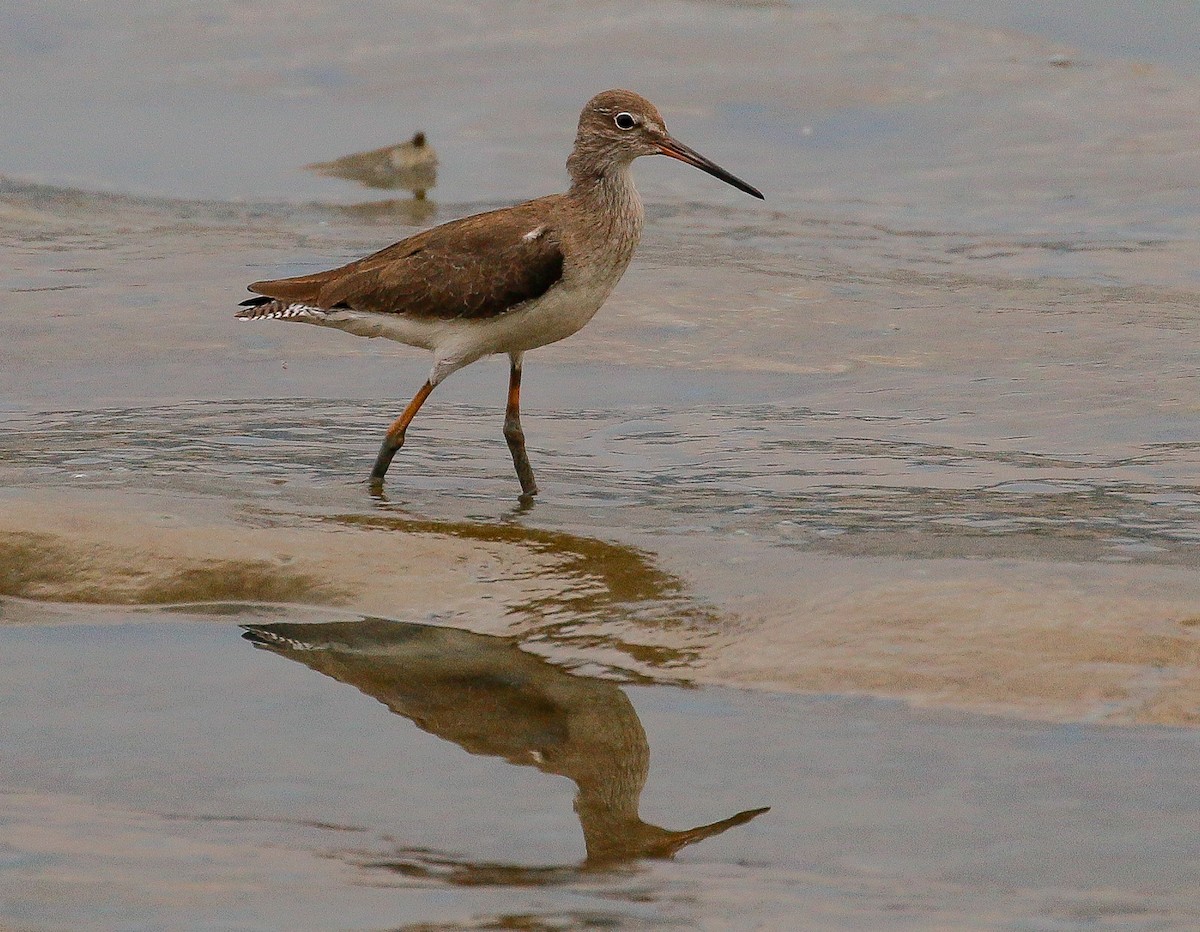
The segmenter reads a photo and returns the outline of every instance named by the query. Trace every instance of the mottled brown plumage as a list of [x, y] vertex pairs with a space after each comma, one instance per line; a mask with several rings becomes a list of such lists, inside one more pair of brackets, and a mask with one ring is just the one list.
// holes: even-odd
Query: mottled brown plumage
[[242, 319], [282, 318], [336, 328], [361, 336], [381, 336], [434, 351], [434, 363], [429, 379], [389, 430], [372, 471], [372, 483], [380, 485], [413, 417], [435, 386], [449, 374], [486, 355], [504, 352], [510, 356], [510, 381], [504, 431], [525, 496], [537, 492], [519, 420], [520, 371], [524, 352], [577, 333], [599, 309], [627, 267], [642, 230], [644, 211], [628, 169], [642, 155], [664, 154], [695, 166], [760, 199], [760, 192], [671, 137], [654, 105], [631, 91], [611, 90], [592, 98], [581, 113], [574, 148], [566, 164], [573, 183], [567, 192], [450, 222], [416, 235], [347, 265], [313, 274], [252, 284], [249, 288], [260, 296], [243, 302]]
[[[548, 198], [464, 218], [430, 229], [341, 267], [300, 277], [252, 283], [249, 290], [287, 304], [303, 304], [327, 310], [340, 308], [377, 313], [396, 313], [419, 318], [472, 319], [492, 317], [544, 294], [562, 275], [564, 258], [559, 234], [539, 221], [546, 211]], [[530, 239], [527, 234], [540, 227], [543, 232]]]

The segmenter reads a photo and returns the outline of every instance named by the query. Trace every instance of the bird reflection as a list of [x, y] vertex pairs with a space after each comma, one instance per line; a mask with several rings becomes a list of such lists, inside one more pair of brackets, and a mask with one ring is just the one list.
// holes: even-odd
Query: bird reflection
[[[372, 696], [425, 731], [456, 744], [472, 754], [492, 756], [570, 779], [578, 788], [575, 804], [586, 846], [585, 868], [607, 867], [641, 858], [669, 858], [685, 847], [750, 821], [768, 809], [750, 809], [710, 824], [674, 831], [641, 820], [638, 803], [649, 772], [649, 750], [645, 731], [627, 695], [612, 682], [575, 675], [519, 648], [514, 640], [453, 629], [378, 619], [343, 623], [246, 625], [244, 637], [260, 647], [301, 663]], [[478, 865], [458, 882], [479, 883], [506, 871], [506, 865]], [[465, 866], [441, 860], [439, 866], [463, 873]], [[412, 866], [386, 865], [413, 874]]]

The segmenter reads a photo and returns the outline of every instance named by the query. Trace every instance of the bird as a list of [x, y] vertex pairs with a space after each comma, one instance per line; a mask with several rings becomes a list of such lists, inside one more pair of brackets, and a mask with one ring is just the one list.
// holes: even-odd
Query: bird
[[256, 296], [242, 302], [236, 316], [244, 320], [279, 319], [330, 327], [363, 337], [382, 337], [432, 351], [433, 363], [427, 379], [386, 433], [368, 479], [373, 491], [381, 491], [390, 463], [403, 444], [408, 426], [437, 385], [454, 372], [488, 355], [508, 354], [510, 374], [503, 430], [525, 502], [538, 493], [520, 420], [520, 391], [524, 353], [576, 334], [596, 314], [628, 267], [644, 226], [644, 207], [630, 173], [635, 158], [662, 154], [695, 167], [761, 200], [762, 192], [671, 136], [658, 109], [647, 99], [630, 90], [612, 89], [593, 96], [581, 111], [574, 146], [565, 164], [572, 183], [567, 191], [451, 221], [416, 234], [343, 266], [297, 277], [255, 282], [247, 287]]
[[437, 156], [423, 131], [417, 131], [409, 142], [344, 156], [332, 161], [308, 164], [307, 169], [329, 177], [336, 177], [358, 182], [367, 187], [386, 189], [406, 189], [411, 191], [416, 199], [424, 200], [427, 191], [436, 185]]

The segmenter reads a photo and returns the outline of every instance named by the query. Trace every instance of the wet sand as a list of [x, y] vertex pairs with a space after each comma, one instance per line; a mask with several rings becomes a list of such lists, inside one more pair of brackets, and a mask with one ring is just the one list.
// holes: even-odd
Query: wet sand
[[613, 672], [663, 682], [686, 682], [825, 693], [859, 693], [1057, 721], [1098, 721], [1193, 725], [1200, 722], [1200, 580], [1190, 567], [1060, 564], [1023, 560], [924, 559], [915, 573], [910, 560], [789, 552], [749, 545], [712, 547], [692, 541], [669, 548], [669, 558], [605, 540], [505, 524], [419, 520], [395, 514], [284, 513], [262, 502], [234, 507], [227, 501], [102, 492], [87, 496], [39, 495], [7, 500], [0, 520], [3, 595], [48, 601], [143, 606], [200, 603], [289, 603], [343, 607], [363, 614], [431, 621], [489, 634], [514, 636], [566, 666], [594, 663]]
[[[332, 920], [357, 928], [736, 927], [747, 915], [761, 928], [1192, 929], [1200, 818], [1189, 789], [1200, 713], [1200, 388], [1197, 373], [1198, 78], [1176, 40], [1198, 26], [1195, 9], [1104, 1], [1090, 19], [1025, 4], [914, 16], [881, 0], [853, 8], [674, 2], [546, 8], [308, 4], [165, 10], [117, 21], [93, 3], [0, 16], [5, 125], [28, 128], [0, 142], [0, 655], [8, 682], [0, 874], [7, 895], [0, 922], [17, 928], [290, 927], [320, 899]], [[523, 421], [544, 494], [522, 508], [501, 433], [505, 366], [486, 361], [450, 378], [420, 415], [379, 499], [363, 485], [381, 433], [427, 373], [422, 353], [307, 327], [232, 320], [244, 282], [330, 266], [442, 220], [559, 188], [579, 104], [605, 85], [634, 86], [659, 103], [674, 133], [768, 193], [762, 206], [666, 159], [636, 165], [649, 214], [644, 244], [612, 300], [582, 334], [528, 357]], [[230, 623], [362, 624], [365, 616], [483, 637], [543, 691], [514, 697], [504, 678], [479, 694], [527, 711], [579, 690], [621, 722], [642, 717], [652, 750], [647, 801], [689, 826], [767, 804], [773, 810], [661, 861], [634, 855], [601, 876], [586, 868], [588, 829], [544, 747], [492, 750], [377, 687], [383, 675], [250, 650]], [[304, 172], [302, 166], [403, 139], [420, 128], [439, 149], [438, 184], [421, 203], [385, 197]], [[364, 692], [427, 732], [397, 757], [367, 759], [400, 722]], [[336, 694], [348, 702], [315, 742], [293, 706], [323, 715]], [[429, 674], [452, 708], [454, 666]], [[523, 779], [518, 817], [496, 794]], [[256, 714], [255, 741], [222, 726]], [[398, 798], [410, 800], [403, 820], [378, 827]], [[224, 767], [231, 781], [184, 805]], [[168, 698], [176, 683], [195, 676], [187, 701]], [[722, 747], [701, 761], [680, 747]]]

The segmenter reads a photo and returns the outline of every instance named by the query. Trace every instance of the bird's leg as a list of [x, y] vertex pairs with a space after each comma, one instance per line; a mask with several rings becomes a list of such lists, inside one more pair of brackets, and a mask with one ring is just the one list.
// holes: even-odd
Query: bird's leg
[[512, 456], [515, 469], [522, 488], [523, 497], [537, 494], [538, 490], [526, 452], [524, 435], [520, 421], [519, 402], [521, 378], [521, 356], [514, 353], [511, 357], [510, 379], [503, 432]]
[[395, 453], [401, 448], [404, 442], [406, 429], [434, 388], [433, 383], [427, 380], [400, 416], [390, 427], [381, 446], [371, 474], [371, 483], [373, 487], [380, 487]]

